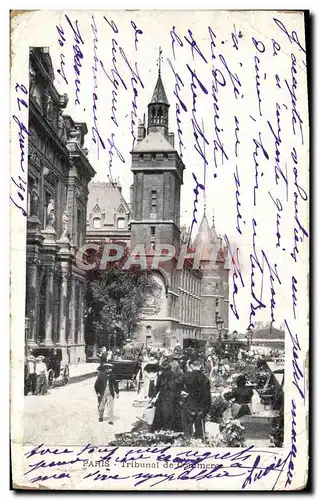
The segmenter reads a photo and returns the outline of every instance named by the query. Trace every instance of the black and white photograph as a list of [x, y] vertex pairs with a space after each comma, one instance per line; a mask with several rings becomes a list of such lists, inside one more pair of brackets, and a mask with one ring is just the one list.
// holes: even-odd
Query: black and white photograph
[[309, 127], [307, 86], [306, 19], [305, 11], [162, 11], [158, 10], [11, 11], [11, 168], [10, 202], [11, 220], [11, 353], [11, 438], [13, 489], [79, 490], [293, 490], [306, 488], [308, 462], [309, 232]]

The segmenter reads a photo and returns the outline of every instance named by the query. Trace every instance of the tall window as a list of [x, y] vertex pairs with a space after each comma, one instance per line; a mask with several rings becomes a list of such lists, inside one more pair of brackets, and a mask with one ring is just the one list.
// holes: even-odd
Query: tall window
[[125, 229], [125, 218], [118, 218], [117, 223], [117, 228], [120, 229]]
[[47, 211], [49, 203], [50, 200], [52, 196], [50, 192], [49, 191], [45, 191], [44, 209], [43, 220], [44, 228], [46, 228], [48, 222], [47, 217]]
[[151, 210], [152, 212], [156, 212], [157, 208], [157, 192], [154, 190], [152, 190], [151, 193]]
[[101, 219], [98, 217], [97, 217], [93, 219], [93, 228], [96, 229], [100, 229], [101, 227]]
[[82, 243], [82, 213], [80, 209], [78, 209], [77, 212], [77, 245], [79, 248]]
[[151, 226], [150, 231], [151, 229], [151, 235], [154, 236], [155, 236], [155, 226]]

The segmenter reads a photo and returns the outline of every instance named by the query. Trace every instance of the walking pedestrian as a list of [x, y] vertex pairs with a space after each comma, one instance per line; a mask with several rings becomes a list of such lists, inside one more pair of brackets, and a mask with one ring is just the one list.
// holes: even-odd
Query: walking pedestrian
[[97, 355], [100, 360], [100, 364], [103, 365], [107, 362], [107, 350], [105, 346], [103, 346], [100, 353], [97, 354]]
[[159, 430], [164, 430], [181, 431], [181, 409], [179, 403], [181, 388], [181, 382], [183, 377], [183, 373], [176, 359], [170, 363], [166, 362], [161, 367], [156, 386], [155, 407], [156, 408], [152, 428], [152, 432]]
[[143, 371], [144, 389], [144, 398], [153, 398], [156, 394], [156, 380], [158, 375], [159, 369], [159, 365], [157, 360], [155, 357], [154, 353], [151, 353], [148, 363], [145, 366]]
[[205, 439], [205, 418], [209, 412], [211, 407], [211, 402], [210, 381], [201, 370], [201, 363], [198, 359], [191, 362], [191, 369], [192, 371], [185, 373], [182, 383], [181, 404], [182, 410], [182, 424], [184, 435], [189, 437], [193, 435], [195, 426], [195, 438]]
[[105, 409], [106, 406], [107, 412], [107, 417], [109, 425], [113, 425], [114, 419], [114, 405], [115, 393], [117, 398], [119, 397], [119, 388], [118, 383], [113, 373], [112, 374], [113, 366], [111, 363], [107, 363], [98, 367], [99, 374], [95, 382], [94, 388], [97, 395], [98, 400], [98, 404], [99, 422], [103, 422], [103, 418]]
[[47, 393], [48, 388], [47, 379], [48, 375], [47, 366], [45, 362], [44, 361], [45, 357], [40, 355], [36, 358], [35, 363], [36, 385], [36, 392], [35, 390], [36, 395], [43, 395]]
[[25, 390], [25, 394], [26, 396], [31, 389], [32, 394], [35, 395], [36, 391], [36, 382], [37, 376], [35, 370], [35, 358], [32, 354], [27, 357], [26, 370]]

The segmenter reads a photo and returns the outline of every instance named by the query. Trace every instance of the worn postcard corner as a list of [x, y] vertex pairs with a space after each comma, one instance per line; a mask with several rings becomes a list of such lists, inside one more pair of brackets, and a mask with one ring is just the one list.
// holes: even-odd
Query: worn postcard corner
[[11, 325], [11, 444], [13, 489], [48, 490], [204, 490], [277, 491], [305, 489], [308, 475], [309, 321], [309, 130], [305, 15], [303, 11], [157, 11], [23, 10], [10, 12], [11, 33], [10, 101]]

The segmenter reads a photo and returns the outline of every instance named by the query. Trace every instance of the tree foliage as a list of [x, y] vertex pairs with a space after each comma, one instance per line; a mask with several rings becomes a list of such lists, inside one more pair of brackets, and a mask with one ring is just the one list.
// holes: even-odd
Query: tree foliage
[[132, 267], [126, 270], [113, 266], [103, 271], [99, 271], [89, 284], [88, 304], [92, 317], [92, 326], [96, 334], [100, 338], [117, 330], [124, 333], [125, 338], [132, 338], [136, 332], [143, 313], [143, 307], [146, 305], [146, 301], [157, 292], [158, 286], [149, 271], [142, 270], [138, 267]]

